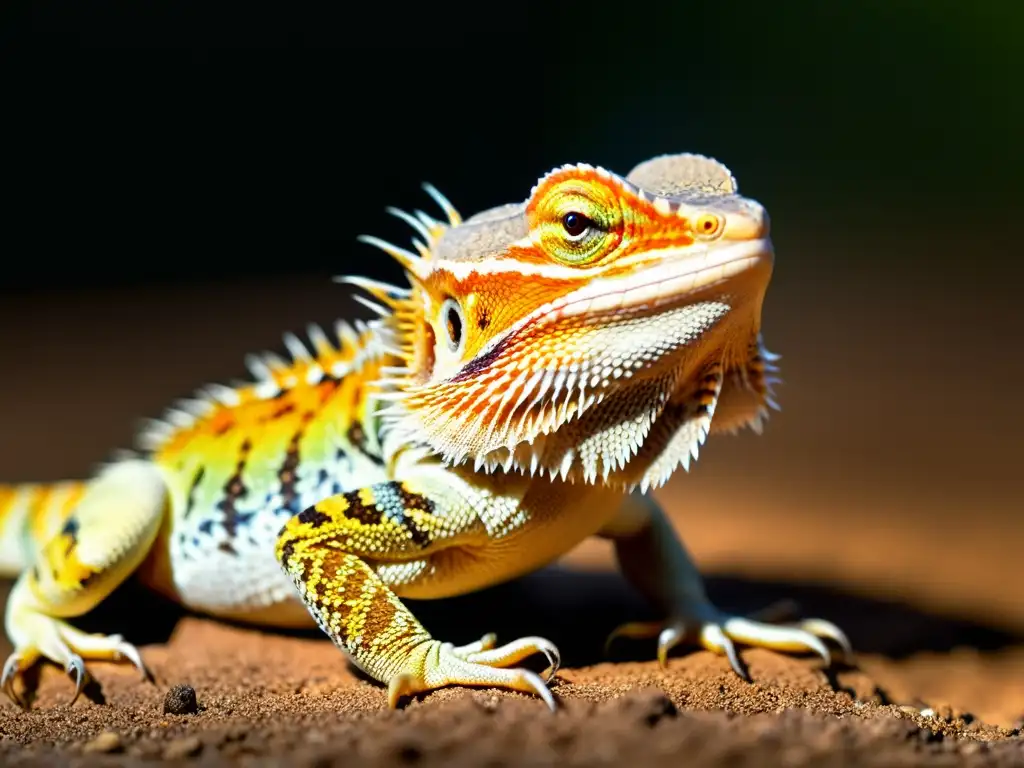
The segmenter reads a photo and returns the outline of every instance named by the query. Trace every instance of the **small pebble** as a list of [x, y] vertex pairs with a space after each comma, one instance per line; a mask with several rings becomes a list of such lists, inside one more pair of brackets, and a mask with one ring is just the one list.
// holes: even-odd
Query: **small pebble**
[[112, 753], [121, 750], [123, 745], [120, 735], [112, 731], [104, 731], [83, 746], [83, 752], [90, 753]]
[[169, 689], [164, 699], [163, 710], [165, 714], [183, 715], [196, 713], [198, 710], [197, 698], [196, 693], [193, 687], [189, 685], [176, 685]]
[[173, 740], [166, 745], [163, 751], [163, 758], [166, 760], [175, 760], [196, 755], [201, 751], [203, 746], [201, 741], [196, 736], [191, 736]]

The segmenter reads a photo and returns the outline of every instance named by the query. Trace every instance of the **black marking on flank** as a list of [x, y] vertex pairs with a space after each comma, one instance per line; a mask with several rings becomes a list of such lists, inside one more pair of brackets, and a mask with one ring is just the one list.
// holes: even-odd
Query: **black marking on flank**
[[348, 452], [343, 448], [336, 448], [335, 459], [335, 472], [340, 473], [351, 474], [353, 470], [353, 464], [352, 459]]
[[308, 412], [303, 415], [302, 421], [290, 440], [283, 462], [278, 471], [277, 475], [280, 486], [280, 493], [282, 504], [281, 510], [286, 510], [291, 517], [299, 512], [298, 506], [300, 502], [299, 496], [296, 488], [298, 479], [298, 468], [300, 464], [300, 452], [301, 442], [305, 429], [315, 415], [313, 412]]
[[[251, 441], [247, 439], [240, 445], [240, 453], [235, 472], [228, 480], [223, 490], [224, 498], [217, 504], [217, 508], [222, 511], [224, 516], [223, 525], [229, 540], [235, 538], [239, 526], [247, 524], [252, 517], [251, 513], [240, 513], [236, 507], [237, 500], [248, 496], [248, 490], [243, 481], [243, 473], [252, 445]], [[227, 541], [218, 546], [220, 550], [232, 554], [236, 554], [235, 550]]]
[[205, 466], [200, 466], [194, 476], [188, 491], [186, 504], [183, 518], [187, 519], [193, 510], [195, 502], [195, 493], [205, 474]]
[[[356, 448], [374, 463], [380, 466], [384, 464], [382, 456], [371, 450], [367, 434], [363, 425], [359, 420], [354, 420], [351, 424], [346, 432], [346, 438], [350, 445]], [[351, 470], [351, 459], [339, 449], [337, 456], [340, 464], [343, 459], [347, 461], [347, 465]]]
[[480, 329], [486, 329], [490, 322], [490, 315], [486, 308], [482, 308], [479, 312], [477, 319], [477, 324]]
[[[365, 452], [366, 440], [366, 434], [361, 423], [355, 419], [350, 425], [346, 433], [346, 438], [351, 445]], [[340, 449], [338, 453], [343, 453]]]
[[237, 556], [239, 554], [230, 541], [223, 541], [217, 545], [218, 550], [233, 556]]

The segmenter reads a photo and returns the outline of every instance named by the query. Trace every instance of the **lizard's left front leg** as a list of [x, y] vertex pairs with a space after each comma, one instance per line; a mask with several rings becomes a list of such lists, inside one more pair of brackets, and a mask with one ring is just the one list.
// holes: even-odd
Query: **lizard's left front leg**
[[745, 680], [751, 679], [736, 650], [733, 642], [783, 651], [811, 651], [821, 656], [829, 666], [832, 657], [822, 638], [831, 640], [839, 646], [847, 659], [852, 659], [852, 649], [844, 633], [832, 623], [821, 619], [807, 619], [786, 626], [729, 614], [718, 609], [707, 598], [699, 572], [673, 528], [653, 499], [636, 493], [627, 497], [620, 515], [600, 534], [614, 541], [620, 566], [627, 579], [667, 614], [667, 621], [630, 623], [616, 629], [608, 639], [609, 644], [615, 637], [658, 637], [658, 659], [664, 666], [668, 652], [683, 641], [695, 642], [716, 653], [726, 655], [734, 671]]
[[85, 633], [62, 620], [83, 615], [99, 604], [133, 573], [150, 552], [170, 505], [165, 477], [157, 466], [141, 459], [115, 463], [90, 481], [83, 496], [60, 529], [33, 554], [31, 564], [20, 576], [9, 595], [5, 611], [5, 626], [14, 649], [5, 661], [0, 676], [0, 687], [15, 703], [28, 706], [15, 691], [15, 677], [42, 658], [59, 664], [75, 677], [74, 703], [82, 690], [87, 676], [85, 660], [127, 660], [145, 673], [139, 651], [119, 635], [108, 636]]
[[531, 670], [510, 667], [534, 653], [543, 652], [550, 661], [548, 679], [556, 672], [559, 658], [557, 648], [544, 638], [528, 637], [496, 648], [493, 633], [469, 645], [457, 647], [434, 639], [389, 586], [425, 579], [458, 579], [461, 568], [487, 567], [471, 550], [483, 551], [490, 540], [482, 520], [501, 511], [495, 507], [519, 502], [469, 486], [452, 473], [437, 471], [398, 481], [384, 482], [329, 498], [293, 517], [280, 532], [276, 548], [276, 557], [293, 580], [319, 626], [362, 670], [388, 686], [388, 704], [394, 709], [402, 697], [451, 685], [494, 686], [538, 694], [554, 710], [554, 700], [543, 679]]

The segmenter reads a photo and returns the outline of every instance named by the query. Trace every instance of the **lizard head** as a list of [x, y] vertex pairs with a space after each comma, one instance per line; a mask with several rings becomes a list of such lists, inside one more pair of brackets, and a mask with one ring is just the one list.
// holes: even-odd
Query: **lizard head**
[[402, 363], [390, 369], [381, 397], [391, 403], [382, 411], [390, 434], [403, 443], [420, 443], [452, 464], [471, 462], [479, 469], [516, 469], [590, 481], [600, 478], [629, 487], [658, 485], [693, 454], [708, 431], [717, 405], [726, 429], [759, 422], [769, 400], [764, 370], [770, 366], [760, 343], [761, 304], [772, 272], [773, 256], [767, 216], [761, 204], [739, 195], [734, 178], [723, 165], [698, 155], [671, 155], [648, 160], [625, 177], [588, 165], [565, 165], [540, 178], [524, 203], [501, 206], [464, 220], [434, 188], [424, 185], [447, 213], [448, 222], [391, 210], [419, 231], [418, 255], [373, 238], [362, 238], [395, 256], [409, 275], [409, 290], [349, 277], [383, 302], [382, 341]]

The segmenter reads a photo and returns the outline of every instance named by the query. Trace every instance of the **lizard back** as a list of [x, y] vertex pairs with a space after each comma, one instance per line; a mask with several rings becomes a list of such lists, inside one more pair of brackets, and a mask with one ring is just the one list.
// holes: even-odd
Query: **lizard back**
[[388, 357], [372, 327], [358, 321], [354, 326], [339, 322], [334, 342], [316, 325], [309, 328], [310, 349], [293, 334], [284, 336], [291, 360], [269, 353], [249, 356], [246, 361], [255, 381], [237, 386], [207, 385], [195, 399], [180, 401], [140, 433], [138, 445], [165, 473], [170, 491], [170, 514], [157, 546], [139, 574], [145, 583], [195, 609], [260, 623], [309, 624], [308, 614], [295, 599], [293, 587], [274, 558], [273, 542], [285, 521], [323, 498], [386, 478], [371, 389]]

